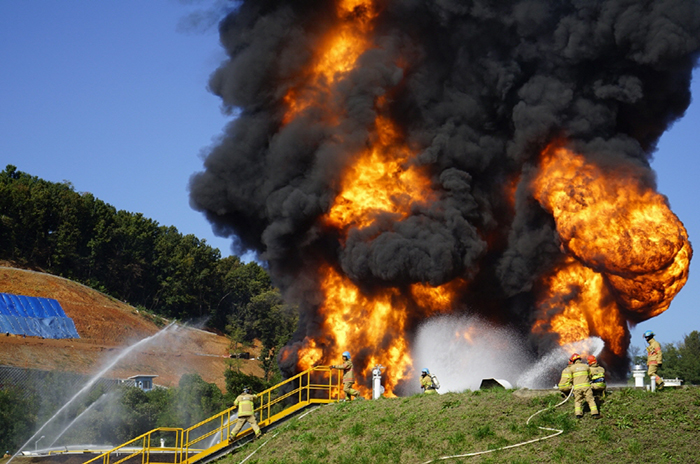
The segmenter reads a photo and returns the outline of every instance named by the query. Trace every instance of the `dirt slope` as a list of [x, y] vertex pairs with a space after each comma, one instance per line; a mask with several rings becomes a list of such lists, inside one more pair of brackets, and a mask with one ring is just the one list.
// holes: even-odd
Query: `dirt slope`
[[[26, 337], [0, 335], [0, 365], [91, 374], [98, 372], [125, 349], [140, 340], [158, 333], [161, 328], [147, 315], [139, 313], [135, 308], [75, 282], [40, 272], [0, 266], [0, 292], [56, 299], [76, 326], [81, 339], [56, 340]], [[229, 342], [226, 337], [188, 327], [173, 327], [132, 352], [117, 363], [104, 377], [122, 379], [139, 374], [157, 375], [156, 384], [174, 387], [184, 373], [199, 373], [205, 381], [215, 383], [223, 390], [225, 386], [224, 379]], [[263, 375], [258, 360], [242, 360], [241, 370], [248, 374]], [[259, 354], [254, 347], [250, 355]]]

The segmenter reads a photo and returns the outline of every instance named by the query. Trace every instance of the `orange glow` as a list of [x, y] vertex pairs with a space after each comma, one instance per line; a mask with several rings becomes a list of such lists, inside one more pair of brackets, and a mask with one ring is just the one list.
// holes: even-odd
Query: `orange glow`
[[422, 308], [424, 317], [442, 313], [449, 313], [453, 311], [453, 301], [455, 301], [457, 293], [464, 290], [467, 286], [467, 282], [461, 279], [456, 279], [446, 284], [435, 287], [420, 283], [413, 284], [410, 288], [410, 292], [411, 296], [417, 305]]
[[602, 275], [582, 265], [570, 256], [562, 266], [544, 279], [543, 285], [547, 289], [546, 293], [538, 302], [539, 318], [533, 327], [534, 332], [553, 332], [559, 335], [559, 343], [563, 345], [585, 339], [592, 335], [599, 336], [615, 354], [622, 355], [626, 348], [624, 344], [625, 336], [625, 323], [621, 316], [616, 302], [610, 297]]
[[468, 344], [472, 345], [474, 342], [473, 338], [476, 334], [476, 328], [474, 327], [469, 327], [460, 331], [460, 330], [456, 331], [455, 333], [455, 337], [458, 338], [464, 339]]
[[330, 122], [336, 121], [336, 111], [332, 111], [331, 99], [332, 85], [336, 83], [354, 68], [357, 60], [371, 45], [367, 36], [372, 29], [372, 22], [377, 15], [372, 0], [345, 0], [340, 2], [337, 9], [338, 23], [327, 35], [320, 40], [316, 58], [302, 84], [290, 90], [284, 98], [288, 108], [283, 120], [283, 124], [287, 124], [306, 109], [312, 106], [320, 108]]
[[[339, 364], [343, 351], [349, 350], [354, 356], [355, 350], [371, 347], [373, 352], [359, 364], [356, 358], [353, 359], [357, 376], [365, 369], [370, 369], [377, 364], [388, 366], [386, 371], [385, 386], [387, 396], [393, 396], [393, 388], [412, 371], [412, 360], [410, 356], [408, 343], [405, 338], [406, 330], [406, 309], [405, 304], [400, 303], [399, 292], [394, 289], [389, 289], [370, 298], [363, 296], [357, 287], [348, 279], [329, 267], [323, 271], [326, 278], [321, 286], [326, 297], [318, 313], [323, 317], [322, 330], [328, 343], [322, 353], [317, 347], [314, 340], [307, 339], [305, 348], [299, 352], [299, 366], [303, 369], [319, 363]], [[366, 387], [357, 383], [356, 387], [366, 396], [368, 392]]]
[[305, 340], [304, 347], [300, 349], [298, 360], [299, 358], [298, 365], [301, 370], [306, 370], [320, 363], [323, 357], [323, 350], [317, 346], [316, 341], [307, 337]]
[[341, 191], [328, 215], [328, 223], [341, 229], [353, 226], [360, 228], [369, 226], [379, 213], [391, 213], [397, 216], [394, 220], [402, 219], [409, 214], [413, 204], [426, 201], [430, 196], [430, 181], [418, 169], [411, 166], [403, 167], [411, 155], [407, 148], [400, 145], [398, 138], [389, 120], [380, 116], [376, 120], [377, 136], [377, 144], [359, 156], [357, 160], [344, 174]]
[[668, 207], [665, 197], [644, 186], [632, 167], [607, 171], [565, 148], [549, 147], [542, 155], [540, 172], [533, 184], [534, 196], [546, 210], [552, 213], [564, 249], [571, 256], [566, 265], [544, 282], [550, 293], [540, 304], [541, 312], [550, 312], [549, 317], [538, 320], [534, 327], [541, 329], [548, 325], [559, 335], [562, 343], [580, 340], [592, 335], [600, 335], [616, 354], [622, 354], [626, 346], [626, 328], [621, 312], [635, 322], [645, 320], [666, 310], [675, 296], [687, 280], [689, 263], [692, 253], [685, 228]]
[[[319, 363], [338, 364], [343, 351], [365, 350], [360, 359], [354, 358], [356, 374], [362, 376], [377, 363], [388, 366], [385, 372], [385, 390], [391, 397], [394, 387], [412, 371], [406, 328], [408, 305], [414, 306], [414, 301], [393, 287], [371, 295], [363, 295], [352, 281], [329, 267], [319, 270], [321, 291], [325, 295], [317, 313], [323, 321], [317, 339], [307, 338], [298, 355], [297, 368], [305, 369]], [[351, 161], [339, 174], [338, 193], [323, 220], [325, 224], [347, 234], [350, 228], [363, 228], [372, 224], [380, 214], [389, 215], [394, 222], [409, 216], [413, 205], [429, 200], [431, 191], [430, 180], [421, 170], [410, 164], [413, 154], [391, 120], [385, 114], [386, 96], [378, 96], [375, 101], [376, 116], [371, 126], [365, 150], [346, 154]], [[285, 95], [286, 110], [282, 124], [288, 124], [298, 117], [311, 115], [330, 126], [336, 126], [344, 118], [345, 108], [334, 97], [335, 89], [355, 68], [362, 54], [373, 47], [372, 34], [378, 7], [372, 0], [342, 0], [337, 3], [337, 21], [319, 40], [309, 69]], [[446, 309], [448, 302], [432, 300], [430, 293], [438, 299], [448, 291], [414, 287], [421, 296], [421, 309], [428, 313]], [[358, 383], [355, 387], [365, 394], [366, 387]]]

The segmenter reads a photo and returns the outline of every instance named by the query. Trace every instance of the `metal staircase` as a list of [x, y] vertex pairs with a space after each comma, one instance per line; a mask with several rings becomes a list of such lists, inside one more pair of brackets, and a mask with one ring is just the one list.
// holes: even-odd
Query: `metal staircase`
[[[235, 407], [232, 407], [186, 429], [167, 427], [157, 428], [88, 460], [83, 464], [120, 464], [125, 462], [147, 464], [151, 462], [179, 464], [205, 463], [230, 452], [234, 449], [252, 439], [252, 431], [249, 427], [239, 432], [233, 440], [229, 440], [229, 434], [236, 421]], [[257, 394], [255, 412], [260, 427], [264, 432], [312, 405], [337, 402], [342, 388], [342, 372], [326, 366], [317, 366], [296, 375], [264, 391]]]

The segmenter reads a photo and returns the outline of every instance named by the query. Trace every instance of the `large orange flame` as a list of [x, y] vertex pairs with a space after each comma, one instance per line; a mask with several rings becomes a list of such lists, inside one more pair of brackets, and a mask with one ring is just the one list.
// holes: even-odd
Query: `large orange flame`
[[335, 107], [330, 95], [332, 86], [340, 80], [355, 67], [357, 60], [371, 45], [368, 36], [373, 27], [372, 21], [377, 17], [375, 6], [371, 0], [342, 0], [337, 7], [337, 15], [338, 25], [320, 39], [314, 63], [310, 68], [307, 75], [303, 76], [302, 83], [290, 89], [283, 99], [287, 104], [287, 111], [283, 119], [283, 123], [287, 124], [306, 109], [312, 107], [319, 109], [323, 114], [323, 118], [331, 122], [335, 121], [336, 116], [340, 109]]
[[[418, 313], [430, 313], [446, 310], [452, 288], [435, 288], [417, 283], [403, 293], [399, 289], [391, 288], [377, 291], [371, 296], [364, 295], [353, 282], [329, 266], [319, 271], [324, 298], [318, 313], [323, 318], [322, 336], [317, 339], [307, 338], [298, 355], [298, 368], [305, 369], [320, 362], [329, 363], [337, 362], [345, 350], [355, 351], [367, 347], [372, 347], [371, 353], [365, 354], [357, 367], [370, 369], [376, 364], [387, 365], [385, 388], [391, 396], [396, 385], [412, 371], [407, 328], [408, 306]], [[394, 223], [409, 215], [413, 205], [430, 200], [430, 181], [421, 170], [409, 164], [413, 154], [403, 142], [393, 123], [385, 114], [386, 98], [380, 95], [375, 102], [376, 117], [366, 149], [354, 155], [352, 163], [343, 171], [335, 201], [324, 219], [326, 226], [336, 228], [344, 236], [353, 228], [367, 228], [381, 216], [389, 215]], [[313, 106], [316, 115], [331, 125], [335, 124], [343, 110], [335, 107], [331, 97], [334, 85], [338, 85], [355, 67], [360, 56], [373, 46], [370, 39], [377, 6], [370, 0], [342, 0], [337, 7], [338, 25], [320, 41], [316, 58], [302, 84], [291, 89], [285, 97], [288, 108], [282, 123], [287, 124]]]
[[[324, 299], [318, 313], [323, 317], [321, 331], [324, 335], [323, 348], [316, 339], [307, 338], [299, 352], [299, 368], [306, 369], [320, 363], [339, 363], [343, 351], [349, 350], [354, 356], [360, 350], [365, 353], [357, 367], [361, 369], [370, 369], [378, 364], [387, 366], [384, 385], [387, 396], [393, 396], [395, 387], [400, 381], [413, 373], [412, 359], [410, 353], [407, 322], [409, 313], [420, 313], [422, 318], [452, 309], [446, 303], [454, 293], [455, 283], [440, 287], [428, 287], [421, 284], [413, 284], [410, 294], [418, 295], [421, 305], [416, 308], [415, 301], [402, 295], [398, 289], [388, 288], [368, 296], [363, 294], [354, 283], [328, 266], [320, 271], [324, 276], [322, 287]], [[356, 387], [365, 395], [367, 388], [360, 384]]]
[[[692, 252], [684, 227], [668, 207], [664, 197], [647, 187], [635, 175], [635, 170], [605, 170], [566, 148], [551, 146], [542, 153], [539, 173], [532, 184], [535, 199], [553, 215], [566, 257], [553, 271], [543, 276], [533, 332], [558, 334], [560, 344], [582, 340], [592, 335], [600, 336], [615, 355], [623, 356], [629, 342], [628, 321], [640, 321], [663, 312], [686, 281]], [[469, 283], [459, 278], [438, 288], [419, 283], [401, 288], [362, 288], [330, 263], [317, 270], [322, 299], [317, 308], [321, 326], [317, 336], [307, 336], [297, 354], [297, 367], [303, 370], [314, 365], [338, 363], [344, 350], [352, 351], [358, 369], [367, 370], [378, 364], [386, 365], [385, 388], [390, 396], [400, 382], [413, 374], [409, 337], [416, 321], [437, 314], [455, 312], [455, 302]], [[338, 175], [335, 197], [321, 220], [323, 226], [335, 230], [342, 244], [351, 232], [372, 227], [383, 230], [409, 217], [417, 208], [433, 202], [437, 194], [426, 171], [412, 163], [415, 153], [389, 115], [388, 102], [392, 89], [387, 89], [385, 94], [374, 99], [375, 119], [366, 127], [371, 134], [356, 153], [347, 153], [347, 161]], [[335, 96], [335, 86], [347, 85], [363, 54], [375, 46], [372, 37], [379, 6], [370, 0], [342, 0], [337, 3], [335, 26], [320, 36], [310, 67], [287, 90], [282, 125], [312, 117], [332, 128], [341, 124], [347, 110]], [[513, 177], [503, 192], [514, 206], [515, 192], [521, 177]], [[469, 341], [473, 333], [455, 333], [456, 338]], [[366, 394], [364, 384], [356, 386]], [[333, 135], [342, 138], [342, 131]]]
[[562, 244], [569, 256], [566, 263], [545, 279], [544, 285], [549, 290], [540, 302], [540, 320], [534, 325], [537, 330], [547, 326], [559, 335], [561, 344], [584, 339], [591, 335], [600, 335], [617, 355], [622, 354], [627, 347], [625, 318], [637, 323], [666, 311], [675, 296], [687, 280], [691, 249], [686, 230], [681, 222], [671, 211], [664, 197], [643, 184], [633, 167], [605, 170], [566, 148], [552, 146], [543, 152], [539, 174], [533, 183], [534, 197], [553, 215]]
[[359, 156], [354, 164], [346, 171], [342, 183], [342, 189], [328, 215], [328, 223], [343, 230], [351, 225], [360, 228], [370, 225], [378, 214], [391, 213], [396, 221], [405, 218], [410, 212], [411, 205], [428, 201], [430, 194], [430, 181], [416, 168], [404, 165], [412, 155], [408, 149], [400, 144], [399, 139], [391, 123], [386, 117], [378, 116], [376, 122], [377, 139], [374, 145]]

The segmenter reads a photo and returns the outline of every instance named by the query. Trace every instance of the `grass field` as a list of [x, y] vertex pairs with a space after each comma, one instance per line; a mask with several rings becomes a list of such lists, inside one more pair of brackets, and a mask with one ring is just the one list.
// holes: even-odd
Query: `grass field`
[[436, 462], [455, 463], [464, 462], [525, 464], [530, 463], [700, 463], [700, 388], [689, 387], [653, 393], [631, 389], [610, 392], [601, 408], [602, 420], [593, 420], [587, 412], [582, 420], [574, 419], [572, 399], [555, 409], [547, 409], [533, 418], [529, 425], [525, 423], [532, 414], [561, 402], [562, 397], [557, 394], [527, 399], [506, 390], [481, 391], [350, 402], [327, 405], [267, 433], [264, 439], [249, 444], [217, 462], [221, 464], [247, 463], [354, 464], [386, 463], [421, 464], [442, 457], [496, 449], [553, 434], [537, 426], [564, 430], [559, 436], [530, 444], [477, 456], [445, 459]]

